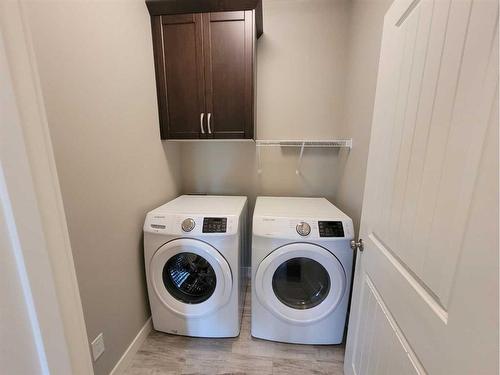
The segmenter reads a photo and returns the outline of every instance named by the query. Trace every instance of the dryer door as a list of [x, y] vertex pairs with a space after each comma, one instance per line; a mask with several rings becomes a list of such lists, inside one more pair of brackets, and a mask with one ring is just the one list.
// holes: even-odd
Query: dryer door
[[346, 290], [346, 277], [344, 269], [339, 261], [331, 252], [320, 246], [308, 243], [294, 243], [277, 248], [261, 262], [257, 270], [255, 278], [255, 290], [258, 300], [279, 318], [295, 324], [308, 324], [322, 319], [333, 311], [339, 304]]
[[150, 280], [156, 294], [166, 307], [178, 314], [185, 317], [193, 317], [205, 315], [225, 305], [229, 299], [232, 287], [232, 276], [230, 268], [226, 260], [215, 248], [204, 242], [198, 240], [182, 238], [171, 241], [160, 247], [153, 256], [149, 266]]

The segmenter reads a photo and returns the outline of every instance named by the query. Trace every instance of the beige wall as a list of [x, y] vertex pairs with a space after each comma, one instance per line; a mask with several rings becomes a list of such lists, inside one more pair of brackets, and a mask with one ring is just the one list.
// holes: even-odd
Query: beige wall
[[[340, 131], [343, 109], [346, 54], [346, 2], [342, 0], [263, 0], [264, 34], [257, 42], [257, 139], [322, 139], [336, 137]], [[295, 173], [299, 149], [266, 148], [261, 151], [262, 174], [257, 174], [255, 143], [249, 142], [182, 143], [182, 179], [184, 192], [201, 192], [227, 194], [247, 194], [252, 202], [256, 195], [279, 195], [326, 196], [332, 199], [335, 193], [340, 169], [339, 162], [345, 154], [331, 149], [316, 150], [310, 149], [305, 150], [301, 176]]]
[[346, 12], [347, 2], [343, 0], [263, 0], [264, 34], [257, 42], [257, 136], [261, 139], [291, 139], [335, 137], [342, 118], [344, 78], [346, 58]]
[[344, 115], [340, 135], [353, 138], [353, 147], [342, 166], [342, 173], [339, 179], [339, 184], [335, 199], [336, 204], [353, 219], [356, 232], [358, 231], [362, 205], [367, 161], [372, 121], [372, 116], [377, 78], [384, 15], [393, 0], [351, 0], [349, 8], [348, 48], [347, 78], [346, 82]]
[[142, 245], [142, 226], [145, 213], [178, 193], [178, 146], [169, 144], [164, 146], [159, 139], [150, 26], [149, 17], [143, 0], [123, 0], [121, 1], [64, 2], [32, 1], [26, 8], [33, 36], [34, 45], [61, 186], [87, 329], [90, 341], [103, 331], [106, 350], [94, 365], [96, 374], [108, 374], [150, 315], [146, 297]]

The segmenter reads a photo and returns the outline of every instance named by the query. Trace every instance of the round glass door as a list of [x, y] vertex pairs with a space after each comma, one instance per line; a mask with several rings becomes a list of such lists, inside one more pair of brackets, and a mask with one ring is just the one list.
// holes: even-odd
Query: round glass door
[[209, 314], [225, 305], [230, 299], [233, 283], [231, 270], [226, 260], [215, 248], [208, 244], [198, 240], [186, 238], [179, 238], [166, 243], [157, 250], [149, 263], [149, 268], [148, 278], [150, 285], [154, 291], [154, 296], [149, 298], [158, 298], [162, 305], [182, 317], [199, 317]]
[[163, 269], [162, 276], [164, 285], [171, 295], [181, 302], [192, 304], [202, 303], [212, 296], [216, 288], [216, 275], [214, 269], [206, 259], [199, 255], [189, 252], [183, 252], [175, 255], [168, 260]]
[[257, 300], [278, 318], [294, 324], [309, 324], [320, 320], [327, 316], [339, 305], [346, 290], [346, 275], [343, 267], [338, 258], [330, 251], [316, 244], [308, 243], [294, 243], [285, 245], [274, 250], [260, 262], [253, 281]]
[[272, 288], [277, 298], [285, 305], [295, 309], [310, 309], [320, 304], [327, 296], [329, 292], [331, 283], [328, 273], [324, 267], [318, 262], [312, 259], [304, 257], [298, 257], [287, 260], [278, 267], [274, 273], [272, 280]]

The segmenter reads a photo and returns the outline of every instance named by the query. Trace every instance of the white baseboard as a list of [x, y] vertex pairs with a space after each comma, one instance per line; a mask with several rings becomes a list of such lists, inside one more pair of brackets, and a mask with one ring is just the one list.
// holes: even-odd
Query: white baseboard
[[119, 375], [123, 374], [130, 364], [132, 359], [139, 349], [149, 334], [152, 330], [152, 321], [150, 317], [146, 322], [124, 353], [120, 359], [111, 371], [109, 375]]

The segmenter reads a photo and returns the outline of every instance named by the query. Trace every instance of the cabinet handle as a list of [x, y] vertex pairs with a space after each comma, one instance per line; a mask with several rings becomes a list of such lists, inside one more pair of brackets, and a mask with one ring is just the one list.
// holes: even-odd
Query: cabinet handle
[[209, 134], [212, 134], [211, 127], [211, 118], [212, 114], [210, 113], [208, 113], [208, 130]]
[[200, 123], [201, 133], [204, 134], [205, 134], [204, 128], [203, 125], [204, 113], [201, 113], [200, 118]]

